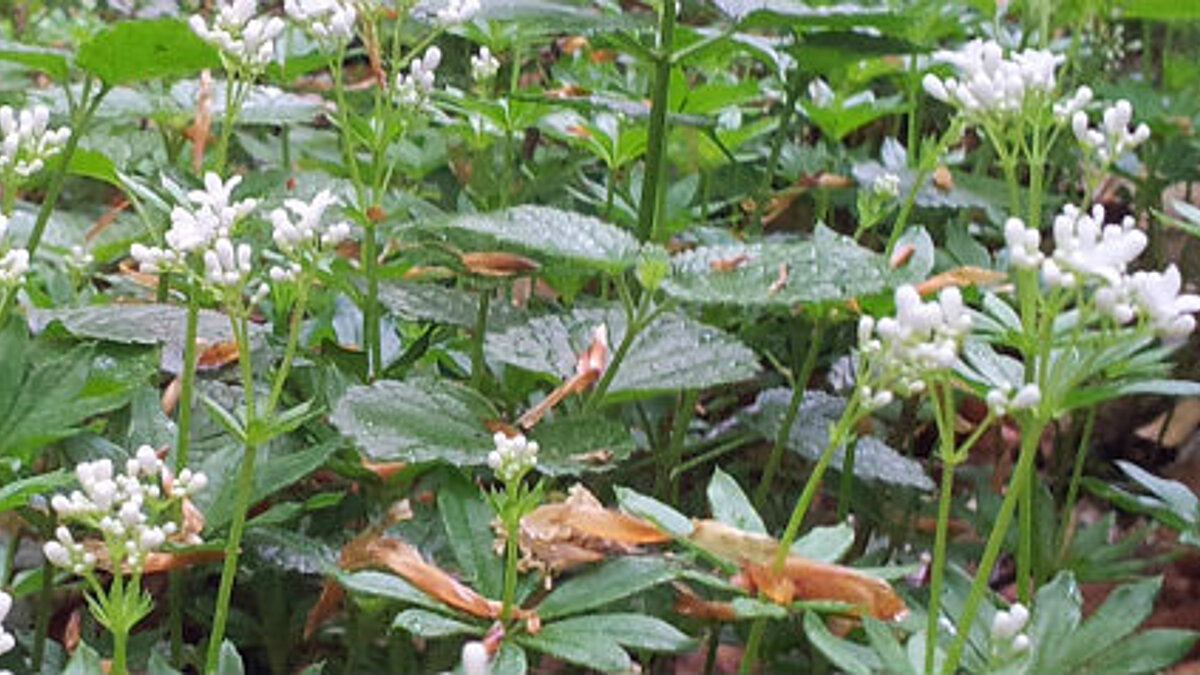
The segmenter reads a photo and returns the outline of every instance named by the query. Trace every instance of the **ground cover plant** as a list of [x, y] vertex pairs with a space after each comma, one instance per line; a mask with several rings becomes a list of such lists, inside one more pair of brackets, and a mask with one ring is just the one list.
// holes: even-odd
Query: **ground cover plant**
[[1198, 8], [1180, 0], [890, 0], [886, 2], [517, 0], [243, 0], [52, 3], [5, 0], [0, 54], [0, 673], [650, 672], [1129, 673], [1195, 669], [1200, 528], [1194, 240], [1200, 235]]

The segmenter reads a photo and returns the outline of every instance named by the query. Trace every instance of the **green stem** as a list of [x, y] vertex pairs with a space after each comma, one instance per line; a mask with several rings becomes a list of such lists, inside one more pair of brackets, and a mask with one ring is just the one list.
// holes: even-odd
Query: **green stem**
[[1074, 534], [1074, 509], [1077, 498], [1085, 464], [1097, 415], [1097, 407], [1093, 405], [1088, 409], [1082, 433], [1073, 463], [1073, 467], [1068, 489], [1060, 519], [1061, 525], [1059, 559], [1060, 567], [1065, 563]]
[[765, 617], [759, 617], [753, 621], [738, 670], [739, 675], [748, 675], [753, 672], [758, 659], [758, 652], [760, 651], [762, 639], [767, 625]]
[[825, 324], [823, 320], [818, 319], [814, 326], [800, 370], [792, 380], [792, 392], [787, 409], [776, 435], [758, 487], [754, 496], [754, 503], [757, 509], [762, 509], [782, 461], [783, 452], [804, 396], [808, 381], [815, 367], [823, 341]]
[[44, 560], [41, 571], [42, 577], [42, 583], [38, 598], [32, 659], [33, 672], [41, 672], [45, 654], [45, 649], [50, 617], [52, 606], [55, 568], [48, 560]]
[[188, 466], [190, 439], [190, 425], [196, 365], [196, 346], [200, 305], [200, 283], [194, 279], [189, 283], [182, 369], [180, 379], [180, 397], [177, 404], [178, 408], [175, 466], [176, 475]]
[[[518, 573], [520, 518], [516, 517], [515, 522], [506, 523], [505, 568], [504, 585], [500, 618], [505, 621], [509, 618], [514, 605]], [[507, 499], [506, 511], [512, 511], [510, 506], [517, 498], [517, 491], [518, 481], [514, 481], [506, 485]]]
[[1038, 419], [1031, 419], [1022, 431], [1022, 441], [1016, 466], [1008, 488], [987, 542], [956, 630], [955, 638], [946, 657], [942, 671], [944, 675], [952, 675], [956, 672], [972, 626], [988, 586], [990, 575], [999, 556], [1016, 508], [1019, 496], [1029, 484], [1026, 478], [1032, 471], [1037, 449], [1045, 422]]
[[836, 515], [839, 522], [844, 522], [849, 513], [849, 509], [853, 496], [853, 480], [857, 443], [857, 439], [852, 439], [846, 446], [843, 459], [843, 463], [839, 480], [839, 487], [837, 500]]
[[219, 174], [223, 174], [227, 162], [228, 148], [233, 129], [240, 109], [240, 94], [236, 93], [238, 76], [227, 71], [225, 79], [225, 93], [221, 132], [218, 141], [214, 170]]
[[289, 331], [284, 354], [279, 368], [276, 374], [268, 400], [264, 409], [267, 415], [273, 415], [279, 402], [293, 362], [298, 347], [302, 320], [307, 308], [308, 290], [312, 281], [306, 277], [302, 277], [298, 285], [297, 296], [289, 321]]
[[955, 464], [943, 462], [939, 499], [938, 515], [931, 569], [929, 605], [927, 611], [927, 617], [925, 655], [925, 674], [932, 675], [934, 667], [936, 647], [938, 643], [941, 598], [944, 576], [948, 526], [953, 492]]
[[216, 673], [229, 610], [233, 586], [236, 575], [242, 537], [253, 486], [254, 468], [257, 450], [253, 445], [247, 444], [244, 449], [241, 468], [237, 479], [233, 517], [224, 554], [224, 562], [207, 652], [205, 672], [211, 674]]
[[363, 321], [362, 333], [368, 358], [368, 380], [374, 380], [379, 374], [381, 367], [381, 333], [378, 306], [378, 293], [379, 283], [378, 276], [376, 227], [368, 214], [364, 228], [360, 262], [367, 284], [367, 292], [362, 309]]
[[641, 198], [639, 206], [637, 234], [641, 241], [653, 241], [658, 239], [657, 225], [659, 200], [666, 163], [666, 147], [668, 130], [667, 109], [669, 101], [669, 85], [672, 67], [671, 55], [673, 48], [676, 17], [674, 0], [661, 0], [661, 9], [658, 42], [656, 53], [654, 78], [652, 86], [650, 120]]
[[[123, 628], [118, 628], [111, 631], [113, 640], [114, 648], [110, 671], [110, 675], [128, 675], [126, 652], [127, 654], [128, 630]], [[116, 578], [121, 577], [118, 574]]]
[[751, 223], [760, 232], [762, 228], [762, 217], [771, 193], [784, 143], [790, 134], [791, 122], [800, 90], [800, 78], [797, 71], [793, 71], [792, 76], [788, 81], [784, 107], [778, 124], [773, 135], [770, 153], [763, 179], [756, 194], [754, 215]]
[[487, 372], [487, 367], [484, 354], [484, 347], [491, 294], [489, 290], [485, 289], [480, 294], [474, 330], [471, 343], [471, 387], [480, 391], [486, 378]]
[[656, 481], [659, 485], [659, 492], [669, 497], [669, 503], [678, 503], [678, 476], [671, 473], [672, 469], [682, 464], [683, 446], [687, 436], [687, 431], [694, 414], [695, 407], [700, 393], [696, 388], [681, 393], [675, 414], [667, 453], [662, 456]]

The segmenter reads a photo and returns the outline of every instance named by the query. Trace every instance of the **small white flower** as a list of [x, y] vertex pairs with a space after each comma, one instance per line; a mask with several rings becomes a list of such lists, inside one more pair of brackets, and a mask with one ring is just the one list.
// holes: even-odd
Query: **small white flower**
[[1044, 257], [1040, 250], [1040, 234], [1038, 230], [1026, 227], [1022, 220], [1015, 218], [1010, 218], [1006, 221], [1004, 232], [1010, 264], [1019, 269], [1034, 269], [1040, 265]]
[[1024, 652], [1030, 649], [1032, 645], [1030, 638], [1026, 634], [1022, 633], [1014, 637], [1011, 644], [1013, 650], [1017, 652]]
[[279, 17], [252, 18], [257, 11], [256, 0], [219, 0], [211, 26], [199, 15], [192, 15], [189, 20], [189, 26], [200, 38], [221, 50], [223, 56], [238, 65], [258, 72], [275, 59], [274, 41], [287, 26]]
[[411, 62], [408, 74], [400, 73], [396, 76], [395, 87], [395, 96], [401, 104], [410, 107], [417, 107], [425, 101], [435, 87], [436, 68], [441, 64], [442, 54], [439, 48], [435, 45], [428, 48], [422, 57]]
[[1080, 108], [1072, 113], [1071, 120], [1072, 132], [1086, 153], [1095, 158], [1102, 169], [1123, 155], [1132, 151], [1149, 139], [1151, 129], [1145, 124], [1140, 124], [1134, 129], [1130, 129], [1133, 113], [1132, 106], [1129, 101], [1122, 99], [1104, 110], [1100, 127], [1090, 128], [1087, 114]]
[[1148, 318], [1153, 329], [1163, 338], [1174, 341], [1187, 337], [1195, 328], [1196, 321], [1192, 314], [1200, 311], [1200, 295], [1180, 293], [1182, 281], [1178, 268], [1173, 263], [1163, 272], [1152, 272], [1140, 271], [1133, 274], [1128, 281], [1134, 301], [1138, 307]]
[[205, 276], [207, 280], [214, 285], [232, 287], [241, 283], [252, 272], [252, 250], [248, 244], [242, 243], [235, 246], [230, 239], [223, 237], [217, 240], [211, 249], [204, 251]]
[[461, 664], [463, 675], [489, 675], [490, 671], [488, 654], [485, 645], [479, 641], [469, 641], [463, 645], [461, 656]]
[[882, 172], [872, 183], [871, 189], [879, 196], [894, 199], [899, 196], [901, 179], [898, 175], [892, 172]]
[[[1079, 87], [1071, 98], [1062, 101], [1054, 104], [1053, 111], [1055, 118], [1061, 123], [1068, 120], [1072, 120], [1094, 99], [1094, 94], [1091, 88], [1085, 85]], [[1086, 114], [1084, 118], [1086, 122]]]
[[955, 106], [971, 117], [1015, 114], [1021, 111], [1030, 97], [1051, 95], [1056, 87], [1056, 68], [1065, 58], [1047, 51], [1029, 49], [1006, 56], [998, 42], [977, 39], [965, 44], [957, 51], [940, 51], [934, 54], [934, 60], [952, 64], [958, 72], [958, 78], [941, 79], [932, 74], [925, 75], [922, 86], [932, 97]]
[[327, 45], [339, 45], [347, 43], [353, 38], [357, 12], [353, 3], [343, 0], [285, 0], [284, 5], [285, 12], [290, 18]]
[[523, 434], [518, 434], [510, 438], [503, 432], [496, 432], [493, 437], [495, 449], [488, 454], [488, 466], [493, 469], [498, 479], [506, 483], [516, 480], [536, 466], [539, 447], [537, 441], [529, 441]]
[[6, 183], [18, 183], [44, 168], [46, 161], [59, 153], [71, 134], [69, 127], [49, 128], [49, 111], [44, 105], [18, 111], [8, 106], [0, 106], [0, 179]]
[[808, 86], [808, 93], [813, 105], [819, 108], [825, 108], [832, 104], [835, 99], [835, 94], [826, 81], [819, 77], [812, 80]]
[[1029, 618], [1029, 612], [1021, 603], [1015, 603], [1006, 611], [1002, 610], [997, 612], [994, 617], [991, 629], [991, 636], [994, 641], [1010, 641], [1020, 633], [1027, 623]]
[[493, 79], [498, 73], [500, 66], [500, 62], [491, 52], [487, 46], [481, 46], [478, 54], [472, 55], [470, 59], [472, 78], [476, 81], [481, 82]]
[[1119, 284], [1129, 264], [1140, 255], [1147, 245], [1147, 236], [1136, 228], [1132, 217], [1126, 217], [1120, 225], [1105, 224], [1105, 211], [1102, 205], [1095, 205], [1089, 215], [1073, 205], [1068, 204], [1054, 220], [1053, 227], [1055, 246], [1053, 260], [1061, 270], [1098, 278], [1111, 285]]
[[28, 250], [16, 248], [8, 251], [0, 258], [0, 286], [8, 285], [10, 286], [19, 284], [27, 273], [29, 269], [29, 259]]
[[[320, 244], [329, 247], [335, 246], [348, 237], [350, 230], [349, 222], [342, 221], [326, 227], [322, 223], [325, 212], [330, 207], [340, 204], [340, 200], [328, 190], [323, 190], [309, 202], [293, 199], [285, 200], [284, 205], [287, 209], [279, 208], [271, 212], [270, 217], [273, 227], [273, 238], [282, 251], [290, 254], [303, 247], [308, 247]], [[289, 216], [288, 210], [295, 217]]]

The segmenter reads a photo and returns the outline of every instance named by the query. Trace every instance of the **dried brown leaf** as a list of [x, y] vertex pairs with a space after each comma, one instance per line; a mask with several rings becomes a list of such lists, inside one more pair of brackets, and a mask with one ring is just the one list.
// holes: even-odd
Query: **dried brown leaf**
[[1001, 272], [973, 266], [963, 266], [948, 270], [922, 281], [915, 287], [920, 295], [929, 295], [951, 286], [962, 287], [976, 285], [991, 285], [996, 284], [1006, 279], [1007, 275]]
[[469, 272], [483, 276], [500, 278], [514, 276], [538, 270], [540, 266], [537, 262], [525, 257], [507, 252], [493, 251], [465, 253], [461, 254], [460, 261]]

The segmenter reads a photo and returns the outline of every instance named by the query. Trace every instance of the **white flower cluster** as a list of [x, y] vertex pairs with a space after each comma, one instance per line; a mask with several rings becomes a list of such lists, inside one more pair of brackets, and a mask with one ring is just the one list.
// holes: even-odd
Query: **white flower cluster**
[[1128, 267], [1147, 246], [1147, 236], [1136, 227], [1132, 217], [1125, 217], [1121, 224], [1105, 224], [1105, 209], [1097, 204], [1089, 213], [1068, 204], [1054, 220], [1053, 227], [1055, 250], [1049, 257], [1041, 253], [1039, 232], [1025, 228], [1020, 220], [1010, 219], [1005, 228], [1009, 259], [1014, 266], [1025, 269], [1040, 268], [1042, 279], [1052, 287], [1070, 288], [1093, 281], [1099, 284], [1094, 296], [1096, 307], [1120, 325], [1128, 324], [1140, 316], [1146, 318], [1157, 335], [1168, 340], [1179, 340], [1194, 331], [1196, 321], [1192, 314], [1200, 311], [1200, 295], [1181, 294], [1182, 278], [1174, 264], [1162, 272], [1152, 271], [1129, 272]]
[[353, 3], [346, 0], [285, 0], [284, 5], [285, 12], [289, 17], [322, 42], [331, 45], [340, 45], [348, 42], [353, 38], [357, 12]]
[[991, 636], [994, 648], [1002, 645], [1014, 652], [1023, 652], [1028, 650], [1031, 646], [1030, 638], [1023, 631], [1029, 620], [1030, 614], [1027, 608], [1019, 603], [1015, 603], [1009, 609], [997, 612], [994, 616], [991, 629]]
[[[22, 281], [29, 268], [29, 256], [27, 250], [19, 248], [13, 248], [0, 255], [0, 287], [11, 286], [16, 286]], [[4, 251], [3, 240], [8, 228], [9, 219], [0, 213], [0, 251]]]
[[[12, 596], [0, 590], [0, 656], [12, 650], [16, 644], [14, 636], [4, 630], [2, 623], [7, 616], [12, 606]], [[0, 671], [1, 674], [8, 671]]]
[[[327, 209], [342, 202], [328, 190], [322, 190], [309, 203], [296, 199], [289, 199], [284, 202], [285, 208], [276, 208], [270, 215], [273, 226], [273, 239], [284, 253], [292, 253], [302, 248], [317, 245], [328, 247], [336, 246], [350, 235], [350, 224], [344, 220], [328, 226], [323, 226], [321, 222]], [[289, 216], [288, 210], [295, 216], [295, 221]]]
[[436, 71], [441, 62], [442, 56], [441, 50], [436, 45], [428, 48], [421, 58], [412, 60], [408, 74], [402, 73], [398, 74], [395, 81], [395, 95], [399, 103], [406, 106], [415, 108], [423, 103], [434, 88]]
[[495, 449], [488, 454], [488, 465], [502, 482], [508, 483], [518, 479], [537, 465], [537, 455], [539, 448], [537, 441], [529, 441], [521, 434], [510, 437], [501, 431], [494, 433]]
[[1040, 388], [1035, 384], [1026, 384], [1014, 393], [1011, 385], [1006, 384], [1000, 387], [991, 389], [986, 396], [986, 401], [990, 409], [996, 416], [1002, 416], [1009, 413], [1036, 408], [1041, 402]]
[[1052, 95], [1056, 87], [1056, 68], [1065, 58], [1048, 51], [1029, 49], [1006, 57], [1002, 48], [996, 41], [976, 39], [963, 45], [958, 51], [940, 51], [934, 54], [935, 60], [951, 64], [957, 69], [959, 78], [942, 79], [931, 73], [924, 76], [923, 85], [927, 93], [937, 99], [959, 108], [969, 115], [1010, 114], [1022, 110], [1028, 97], [1036, 95]]
[[971, 318], [964, 305], [960, 291], [955, 287], [942, 289], [937, 301], [924, 302], [913, 286], [905, 285], [895, 290], [896, 316], [876, 320], [868, 315], [860, 319], [858, 330], [860, 357], [866, 370], [860, 377], [858, 394], [867, 407], [876, 408], [889, 404], [895, 395], [904, 396], [920, 393], [925, 387], [925, 378], [937, 371], [952, 367], [957, 362], [959, 345], [971, 326]]
[[14, 175], [19, 179], [27, 178], [44, 168], [46, 160], [58, 154], [70, 136], [72, 130], [65, 126], [54, 129], [49, 128], [49, 110], [44, 106], [36, 106], [31, 109], [23, 109], [18, 112], [8, 106], [0, 106], [0, 171], [0, 175]]
[[136, 243], [131, 246], [131, 256], [139, 262], [141, 270], [149, 273], [180, 268], [189, 254], [198, 253], [204, 262], [206, 277], [210, 282], [219, 285], [232, 285], [241, 281], [251, 270], [251, 251], [248, 245], [242, 244], [235, 247], [230, 239], [232, 228], [256, 207], [258, 201], [250, 199], [232, 203], [232, 192], [241, 181], [241, 176], [235, 176], [224, 182], [216, 173], [208, 172], [205, 177], [205, 190], [191, 190], [187, 195], [194, 207], [175, 206], [171, 213], [171, 226], [165, 234], [167, 248], [151, 247]]
[[1074, 112], [1071, 117], [1071, 125], [1073, 133], [1086, 152], [1094, 155], [1102, 166], [1106, 166], [1126, 153], [1131, 151], [1150, 138], [1150, 129], [1145, 123], [1139, 124], [1134, 130], [1130, 129], [1133, 111], [1129, 101], [1123, 99], [1104, 110], [1102, 117], [1102, 122], [1099, 128], [1090, 128], [1088, 114], [1081, 109]]
[[1056, 121], [1063, 123], [1073, 119], [1076, 114], [1082, 111], [1094, 99], [1094, 92], [1090, 87], [1083, 85], [1078, 88], [1072, 97], [1054, 104], [1052, 110]]
[[436, 12], [436, 17], [438, 22], [446, 25], [450, 25], [462, 23], [468, 20], [481, 9], [481, 4], [480, 0], [448, 0], [445, 6]]
[[896, 199], [899, 195], [901, 180], [897, 174], [889, 171], [885, 171], [877, 176], [871, 185], [871, 188], [876, 195], [890, 199]]
[[500, 68], [500, 62], [491, 52], [487, 46], [481, 46], [478, 54], [470, 56], [470, 60], [472, 77], [475, 81], [480, 82], [491, 80], [496, 76]]
[[192, 15], [189, 20], [189, 26], [200, 38], [221, 50], [223, 56], [238, 65], [254, 71], [261, 70], [275, 59], [275, 40], [285, 29], [285, 23], [279, 17], [254, 17], [258, 10], [256, 0], [218, 0], [215, 15], [211, 26], [199, 15]]
[[468, 641], [463, 646], [461, 652], [461, 670], [464, 675], [490, 675], [489, 657], [486, 646], [480, 641]]
[[[108, 459], [80, 463], [75, 470], [81, 489], [67, 495], [57, 494], [51, 500], [51, 505], [61, 521], [72, 522], [101, 531], [109, 556], [119, 557], [134, 570], [139, 569], [148, 554], [162, 547], [167, 538], [179, 532], [180, 526], [172, 517], [171, 501], [197, 493], [208, 484], [204, 474], [184, 471], [177, 480], [171, 481], [163, 463], [151, 447], [142, 445], [126, 463], [124, 474], [114, 474], [114, 464]], [[44, 555], [51, 563], [79, 574], [89, 571], [97, 562], [96, 555], [82, 543], [77, 541], [66, 524], [56, 529], [56, 538], [43, 544]], [[164, 495], [159, 483], [170, 483], [169, 494]]]

